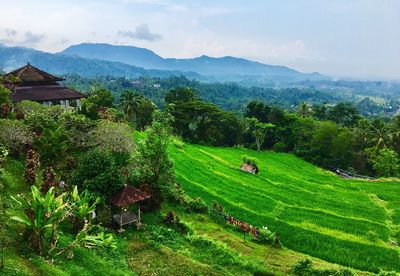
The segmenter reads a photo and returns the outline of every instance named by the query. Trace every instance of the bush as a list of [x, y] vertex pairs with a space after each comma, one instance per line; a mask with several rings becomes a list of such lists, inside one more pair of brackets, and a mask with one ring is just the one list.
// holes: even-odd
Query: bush
[[122, 123], [118, 123], [102, 120], [97, 126], [92, 136], [93, 144], [98, 145], [101, 149], [113, 152], [122, 153], [131, 153], [133, 149], [133, 130], [127, 125]]
[[273, 151], [278, 152], [287, 152], [287, 148], [288, 148], [286, 144], [284, 142], [280, 141], [276, 143], [275, 143], [273, 147]]
[[381, 276], [394, 276], [398, 275], [398, 273], [394, 271], [386, 271], [380, 270], [380, 272], [376, 275]]
[[244, 163], [254, 166], [257, 166], [257, 159], [252, 157], [247, 156], [243, 156], [242, 159]]
[[192, 231], [185, 223], [181, 222], [180, 218], [171, 211], [170, 211], [166, 214], [165, 219], [165, 220], [168, 226], [173, 227], [178, 230], [181, 234], [184, 234], [192, 232]]
[[125, 180], [119, 171], [119, 169], [110, 153], [97, 150], [92, 150], [85, 154], [79, 158], [77, 168], [72, 173], [70, 180], [70, 184], [78, 186], [82, 189], [86, 189], [90, 192], [100, 197], [104, 202], [110, 198], [117, 190], [123, 186]]
[[19, 154], [23, 152], [26, 145], [31, 145], [33, 141], [33, 136], [31, 132], [27, 126], [23, 122], [15, 120], [0, 119], [0, 144], [1, 144], [10, 150], [10, 153]]
[[337, 270], [333, 269], [329, 269], [323, 270], [315, 269], [314, 270], [312, 261], [308, 259], [304, 259], [306, 260], [300, 261], [292, 267], [292, 272], [294, 275], [303, 276], [329, 276], [333, 275], [338, 276], [350, 276], [355, 275], [351, 270], [347, 269], [341, 269]]
[[179, 136], [172, 136], [171, 143], [176, 147], [179, 149], [183, 149], [185, 144]]
[[198, 197], [196, 197], [192, 199], [188, 202], [188, 208], [192, 211], [198, 213], [203, 213], [207, 212], [208, 208], [207, 204], [205, 202], [202, 198]]
[[270, 244], [275, 241], [276, 235], [275, 233], [271, 231], [266, 227], [262, 227], [262, 228], [258, 230], [258, 237], [254, 239], [260, 243]]
[[308, 259], [305, 259], [305, 260], [297, 262], [293, 267], [292, 269], [292, 273], [295, 275], [303, 276], [310, 275], [312, 275], [311, 274], [313, 270], [312, 265], [312, 261]]
[[381, 149], [379, 152], [375, 153], [369, 153], [369, 160], [372, 164], [373, 169], [375, 170], [378, 176], [383, 177], [395, 177], [399, 175], [399, 171], [400, 167], [399, 158], [398, 154], [394, 151], [389, 149]]
[[176, 202], [182, 204], [186, 207], [188, 203], [189, 199], [189, 197], [186, 193], [178, 183], [175, 183], [175, 184], [167, 188], [166, 191], [170, 200], [174, 202]]

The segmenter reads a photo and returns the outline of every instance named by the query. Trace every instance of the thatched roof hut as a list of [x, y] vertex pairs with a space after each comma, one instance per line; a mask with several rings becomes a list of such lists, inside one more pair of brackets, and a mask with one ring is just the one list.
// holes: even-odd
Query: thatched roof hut
[[240, 166], [240, 170], [242, 170], [242, 171], [254, 174], [257, 174], [259, 171], [258, 167], [257, 166], [257, 165], [246, 163], [245, 162]]
[[[140, 202], [141, 202], [150, 198], [150, 196], [136, 188], [132, 186], [125, 184], [121, 189], [121, 190], [116, 193], [110, 198], [109, 203], [114, 206], [120, 209], [119, 214], [113, 214], [112, 221], [118, 225], [122, 230], [122, 226], [135, 222], [136, 222], [139, 227], [141, 219], [140, 216]], [[127, 208], [134, 203], [139, 203], [138, 210], [138, 214], [134, 213]]]

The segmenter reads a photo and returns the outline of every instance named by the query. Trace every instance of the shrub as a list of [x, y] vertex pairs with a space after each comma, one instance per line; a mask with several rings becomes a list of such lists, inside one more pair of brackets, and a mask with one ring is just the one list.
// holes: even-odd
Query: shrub
[[187, 206], [189, 199], [188, 195], [186, 193], [178, 183], [174, 183], [176, 184], [172, 185], [166, 189], [169, 199], [173, 201], [185, 205], [183, 206]]
[[287, 146], [284, 142], [280, 141], [276, 143], [275, 143], [273, 147], [273, 151], [278, 152], [286, 152], [288, 147]]
[[122, 123], [118, 123], [102, 120], [97, 126], [92, 136], [93, 144], [98, 145], [101, 149], [113, 152], [122, 153], [128, 153], [132, 152], [133, 148], [133, 130], [127, 125]]
[[244, 163], [254, 166], [257, 166], [257, 159], [252, 157], [247, 156], [243, 156], [242, 159]]
[[312, 261], [308, 259], [307, 259], [300, 261], [295, 264], [292, 269], [292, 273], [295, 275], [303, 276], [310, 275], [312, 275], [311, 274], [313, 270], [312, 265]]
[[399, 175], [400, 164], [399, 163], [399, 158], [398, 154], [394, 151], [389, 149], [381, 149], [378, 153], [370, 157], [369, 159], [372, 164], [373, 168], [380, 177], [390, 177], [394, 176], [395, 177]]
[[183, 149], [185, 144], [179, 136], [172, 136], [171, 141], [172, 144], [179, 149]]
[[26, 182], [31, 185], [35, 183], [38, 168], [40, 167], [39, 155], [32, 149], [29, 149], [27, 153], [26, 159], [25, 162], [24, 177]]
[[81, 189], [85, 189], [101, 198], [104, 202], [110, 198], [117, 190], [123, 186], [124, 182], [124, 178], [120, 172], [113, 158], [109, 153], [97, 150], [92, 150], [85, 154], [79, 158], [77, 168], [72, 173], [70, 179], [71, 184], [80, 187]]
[[23, 122], [15, 120], [0, 119], [0, 144], [1, 144], [10, 150], [10, 152], [16, 154], [20, 154], [23, 152], [26, 145], [31, 145], [33, 141], [33, 137], [32, 133], [29, 129]]
[[6, 147], [5, 147], [1, 145], [0, 146], [0, 169], [1, 169], [3, 164], [7, 157], [9, 153]]
[[337, 270], [333, 269], [327, 269], [323, 270], [315, 269], [314, 270], [312, 261], [308, 259], [304, 259], [306, 260], [300, 261], [293, 266], [292, 271], [293, 274], [299, 276], [329, 276], [333, 275], [338, 276], [350, 276], [355, 275], [351, 270], [347, 269], [341, 269]]
[[394, 271], [386, 271], [380, 270], [378, 274], [376, 275], [381, 276], [394, 276], [398, 275], [398, 273]]
[[262, 228], [258, 230], [258, 237], [254, 237], [254, 239], [260, 243], [266, 243], [271, 244], [274, 240], [275, 242], [276, 235], [275, 233], [271, 231], [266, 227], [262, 227]]
[[192, 211], [198, 213], [203, 213], [207, 212], [208, 208], [207, 204], [205, 202], [202, 198], [198, 197], [192, 198], [194, 199], [189, 200], [188, 204], [188, 208]]

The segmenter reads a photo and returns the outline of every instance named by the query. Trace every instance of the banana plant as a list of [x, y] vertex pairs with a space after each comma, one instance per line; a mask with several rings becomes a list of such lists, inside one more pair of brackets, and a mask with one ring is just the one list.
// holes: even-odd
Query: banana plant
[[57, 240], [56, 238], [58, 225], [69, 215], [72, 209], [69, 203], [64, 200], [65, 194], [55, 196], [54, 188], [52, 188], [44, 195], [42, 195], [36, 186], [31, 186], [31, 198], [24, 195], [18, 195], [18, 197], [13, 199], [20, 205], [24, 212], [24, 213], [18, 216], [14, 216], [10, 219], [23, 223], [27, 228], [29, 235], [29, 242], [32, 248], [41, 256], [47, 248], [56, 246]]
[[97, 198], [93, 201], [88, 192], [86, 191], [80, 194], [78, 192], [77, 186], [75, 186], [71, 194], [71, 203], [73, 206], [72, 211], [72, 215], [74, 224], [74, 228], [77, 229], [79, 225], [83, 226], [85, 220], [91, 220], [91, 216], [92, 212], [96, 210], [96, 206], [99, 202], [99, 198]]

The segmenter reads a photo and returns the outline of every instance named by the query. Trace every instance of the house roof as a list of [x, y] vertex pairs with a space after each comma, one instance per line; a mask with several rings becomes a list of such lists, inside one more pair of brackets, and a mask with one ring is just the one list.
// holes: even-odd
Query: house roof
[[136, 188], [132, 186], [128, 185], [124, 185], [121, 190], [116, 193], [110, 198], [109, 203], [117, 207], [124, 207], [128, 206], [133, 203], [142, 201], [147, 199], [151, 197], [150, 196]]
[[27, 84], [38, 83], [36, 84], [45, 83], [54, 83], [58, 81], [63, 81], [64, 79], [60, 77], [55, 76], [51, 74], [41, 70], [33, 66], [28, 63], [26, 66], [20, 68], [10, 72], [5, 75], [5, 76], [9, 76], [11, 75], [20, 79], [22, 83], [22, 85]]
[[85, 98], [85, 95], [79, 92], [61, 85], [57, 84], [52, 84], [48, 85], [42, 85], [24, 86], [20, 86], [15, 88], [11, 95], [11, 101], [18, 102], [24, 100], [36, 101], [40, 102], [60, 100], [75, 99]]

